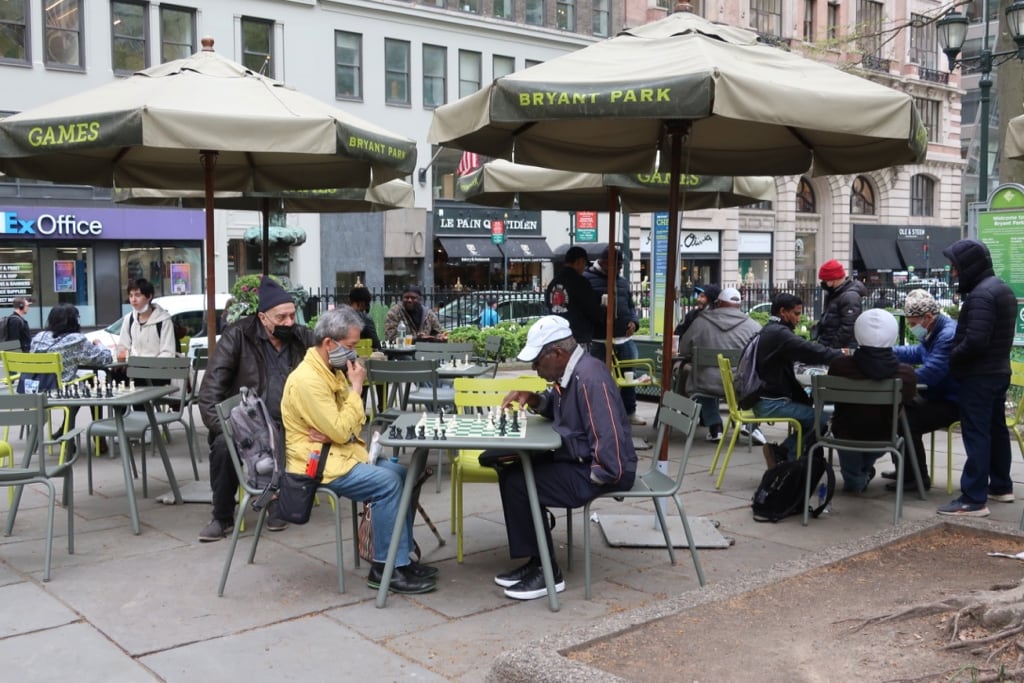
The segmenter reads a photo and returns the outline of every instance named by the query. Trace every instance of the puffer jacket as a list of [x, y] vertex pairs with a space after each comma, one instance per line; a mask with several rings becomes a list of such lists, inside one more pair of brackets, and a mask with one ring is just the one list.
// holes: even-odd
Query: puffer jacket
[[[627, 325], [631, 322], [638, 325], [638, 317], [628, 283], [624, 277], [620, 275], [615, 278], [615, 318], [613, 324], [613, 337], [620, 338], [627, 336]], [[607, 273], [599, 268], [596, 263], [586, 269], [583, 274], [590, 284], [599, 299], [603, 295], [608, 293]], [[605, 339], [606, 335], [605, 323], [602, 321], [594, 330], [594, 339], [599, 340]]]
[[950, 261], [959, 274], [958, 290], [964, 301], [959, 314], [950, 357], [950, 372], [956, 379], [977, 375], [1010, 374], [1010, 352], [1012, 347], [1017, 309], [1016, 298], [1009, 286], [995, 276], [990, 252], [983, 242], [963, 238], [944, 249], [943, 253]]
[[[742, 349], [753, 336], [760, 332], [761, 326], [738, 308], [720, 307], [703, 311], [680, 338], [679, 354], [686, 362], [692, 358], [696, 348]], [[715, 397], [724, 395], [720, 370], [716, 367], [702, 368], [699, 378], [694, 372], [690, 372], [687, 377], [686, 391], [690, 394], [697, 392], [708, 392]]]
[[854, 334], [854, 325], [863, 308], [862, 298], [867, 295], [867, 289], [860, 281], [848, 280], [828, 294], [821, 318], [817, 324], [815, 342], [831, 348], [851, 348], [856, 346]]
[[949, 358], [955, 334], [956, 322], [943, 313], [936, 317], [933, 327], [919, 344], [894, 347], [895, 354], [901, 362], [919, 366], [915, 370], [917, 383], [928, 388], [919, 388], [919, 393], [927, 400], [942, 400], [956, 403], [958, 399], [958, 383], [949, 373]]
[[[211, 434], [221, 433], [221, 427], [216, 411], [216, 404], [237, 394], [242, 386], [255, 390], [260, 397], [266, 399], [268, 378], [266, 366], [261, 349], [258, 328], [261, 324], [255, 315], [244, 318], [227, 327], [218, 341], [213, 355], [209, 360], [199, 393], [199, 407], [203, 422]], [[290, 367], [294, 370], [303, 359], [307, 348], [313, 345], [313, 334], [310, 328], [296, 324], [293, 336], [288, 343]], [[276, 411], [278, 407], [267, 407]]]

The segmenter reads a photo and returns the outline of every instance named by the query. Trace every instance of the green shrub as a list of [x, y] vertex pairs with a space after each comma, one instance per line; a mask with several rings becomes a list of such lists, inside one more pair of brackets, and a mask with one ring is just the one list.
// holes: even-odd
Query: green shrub
[[456, 342], [472, 342], [478, 355], [483, 354], [486, 337], [493, 335], [498, 335], [502, 337], [502, 353], [503, 359], [514, 358], [525, 344], [526, 336], [530, 325], [504, 321], [493, 327], [482, 329], [476, 326], [467, 326], [455, 328], [449, 332], [449, 341]]
[[[259, 299], [258, 290], [262, 275], [246, 275], [237, 279], [231, 290], [231, 294], [234, 301], [228, 309], [227, 318], [228, 322], [234, 322], [245, 316], [257, 314]], [[293, 285], [289, 278], [270, 275], [272, 279], [278, 282], [292, 297], [297, 309], [301, 310], [309, 297], [309, 292], [300, 285]]]

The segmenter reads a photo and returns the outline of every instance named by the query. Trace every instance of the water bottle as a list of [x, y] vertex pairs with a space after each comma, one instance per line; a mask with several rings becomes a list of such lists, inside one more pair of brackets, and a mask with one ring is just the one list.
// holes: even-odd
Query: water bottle
[[405, 346], [406, 333], [407, 329], [404, 321], [400, 321], [397, 327], [398, 343], [399, 346]]
[[[827, 486], [825, 482], [821, 482], [818, 486], [817, 491], [817, 507], [821, 507], [824, 506], [827, 498]], [[822, 509], [822, 514], [830, 512], [831, 508], [830, 505]]]

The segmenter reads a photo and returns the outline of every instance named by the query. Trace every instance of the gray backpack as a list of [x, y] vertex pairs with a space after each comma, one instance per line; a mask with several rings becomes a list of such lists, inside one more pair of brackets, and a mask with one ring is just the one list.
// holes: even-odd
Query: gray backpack
[[759, 332], [749, 340], [741, 353], [733, 378], [733, 385], [739, 408], [747, 410], [753, 407], [760, 398], [764, 384], [757, 370], [757, 358], [760, 336]]
[[252, 508], [257, 511], [270, 502], [276, 493], [284, 460], [283, 444], [276, 427], [263, 400], [253, 391], [246, 387], [240, 387], [241, 402], [231, 410], [229, 418], [234, 438], [234, 445], [245, 472], [247, 482], [250, 487], [262, 490], [262, 494], [253, 499]]

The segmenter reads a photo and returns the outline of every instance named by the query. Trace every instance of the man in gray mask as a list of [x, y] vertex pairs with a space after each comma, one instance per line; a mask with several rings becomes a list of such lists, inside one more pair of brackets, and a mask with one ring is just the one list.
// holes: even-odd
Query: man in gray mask
[[[302, 360], [308, 347], [313, 344], [313, 334], [306, 326], [296, 324], [296, 306], [291, 296], [271, 277], [263, 276], [258, 290], [259, 300], [257, 316], [249, 316], [226, 328], [209, 360], [205, 376], [199, 392], [199, 407], [203, 421], [209, 431], [208, 440], [210, 447], [210, 478], [213, 497], [212, 519], [200, 533], [199, 541], [206, 542], [219, 540], [232, 532], [238, 479], [232, 465], [216, 410], [217, 404], [239, 393], [239, 389], [244, 386], [253, 390], [263, 399], [277, 427], [281, 430], [281, 397], [287, 377]], [[287, 525], [276, 517], [272, 505], [265, 526], [270, 531], [282, 531]]]

